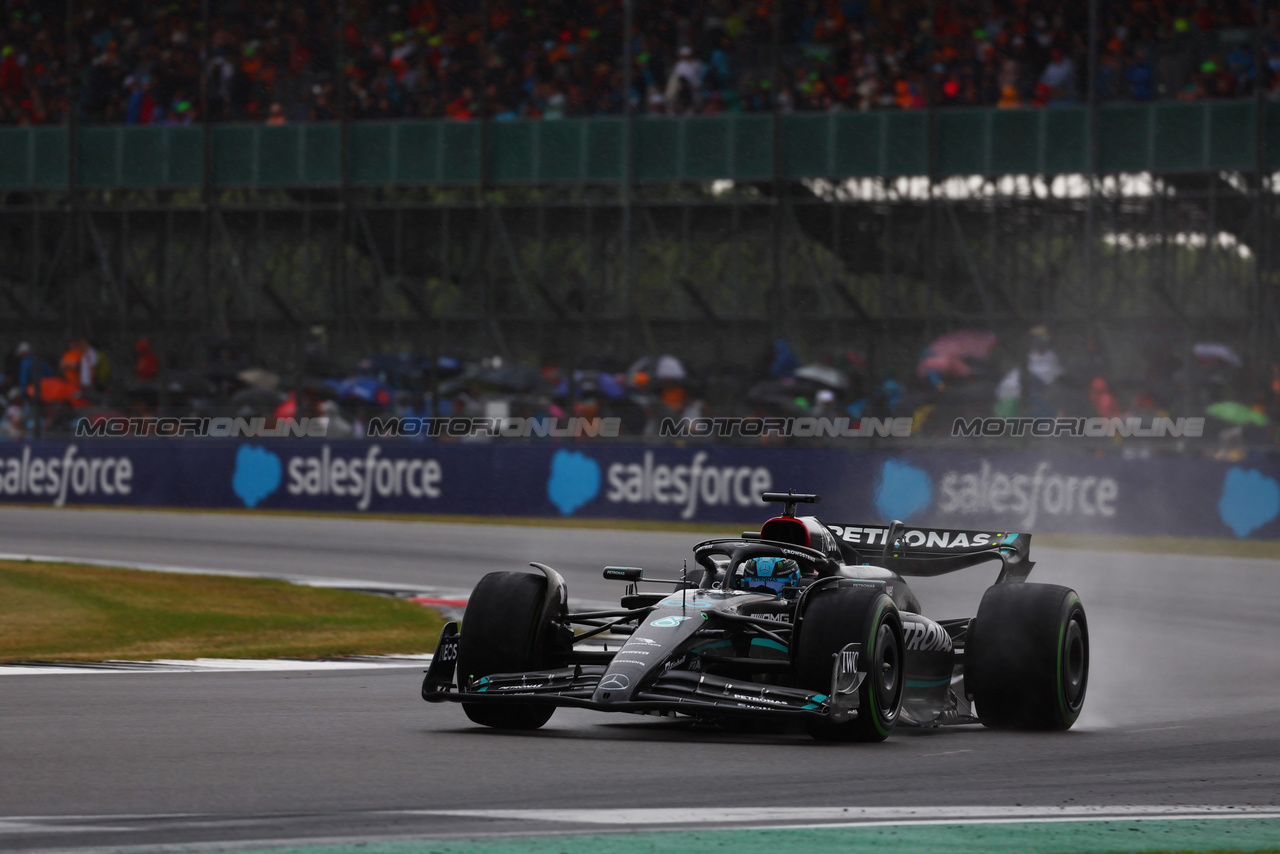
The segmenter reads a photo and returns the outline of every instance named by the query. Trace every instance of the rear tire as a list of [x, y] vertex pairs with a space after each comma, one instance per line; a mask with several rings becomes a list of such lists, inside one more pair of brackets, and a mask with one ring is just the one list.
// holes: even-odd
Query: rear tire
[[796, 649], [796, 680], [798, 686], [826, 694], [831, 691], [834, 656], [849, 643], [862, 642], [868, 674], [858, 690], [858, 713], [854, 720], [838, 724], [821, 721], [806, 722], [806, 729], [813, 738], [824, 741], [853, 741], [874, 742], [886, 739], [897, 720], [902, 701], [905, 676], [905, 651], [901, 618], [891, 598], [879, 589], [862, 586], [846, 586], [819, 590], [807, 601]]
[[[536, 670], [545, 666], [545, 656], [538, 643], [547, 617], [543, 614], [547, 581], [544, 576], [515, 572], [493, 572], [483, 577], [470, 596], [464, 613], [459, 641], [457, 668], [459, 686], [465, 686], [469, 680], [497, 673], [509, 673]], [[541, 727], [553, 714], [554, 706], [538, 704], [501, 705], [462, 702], [463, 709], [469, 719], [480, 725], [502, 729], [531, 730]]]
[[1074, 590], [1058, 585], [1007, 583], [988, 588], [968, 632], [964, 653], [966, 690], [973, 696], [979, 720], [987, 727], [1066, 731], [1076, 722], [1082, 708], [1087, 685], [1089, 661], [1088, 626], [1081, 600]]

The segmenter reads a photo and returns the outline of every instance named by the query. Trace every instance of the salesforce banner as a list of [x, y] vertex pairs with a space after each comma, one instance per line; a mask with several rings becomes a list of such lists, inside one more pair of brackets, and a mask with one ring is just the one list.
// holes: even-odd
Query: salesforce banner
[[929, 526], [1043, 532], [1280, 539], [1280, 461], [1265, 459], [1237, 464], [1195, 459], [1130, 460], [1066, 455], [866, 452], [829, 450], [625, 446], [609, 444], [426, 443], [397, 441], [251, 440], [120, 440], [57, 441], [0, 445], [0, 503], [318, 510], [347, 512], [614, 518], [725, 523], [730, 529], [757, 524], [773, 512], [755, 497], [764, 491], [818, 492], [825, 500], [815, 513], [833, 522], [876, 523], [897, 519]]

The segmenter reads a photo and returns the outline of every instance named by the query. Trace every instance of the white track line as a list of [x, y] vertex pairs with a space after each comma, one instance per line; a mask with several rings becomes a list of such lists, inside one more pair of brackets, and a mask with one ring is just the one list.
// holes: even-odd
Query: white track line
[[[715, 811], [716, 823], [764, 825], [779, 827], [814, 826], [867, 826], [923, 824], [1090, 821], [1158, 819], [1280, 818], [1280, 808], [1269, 806], [1088, 806], [1062, 807], [1005, 806], [958, 806], [954, 807], [776, 807], [726, 808]], [[404, 811], [397, 814], [446, 816], [582, 824], [628, 826], [706, 824], [709, 816], [705, 809], [633, 809], [436, 810]]]
[[[1121, 806], [1033, 807], [965, 806], [943, 807], [814, 807], [730, 808], [717, 811], [712, 819], [704, 809], [492, 810], [375, 810], [366, 814], [376, 820], [428, 816], [535, 822], [539, 825], [495, 826], [487, 830], [442, 828], [434, 833], [413, 833], [378, 838], [383, 843], [452, 838], [497, 838], [609, 832], [626, 827], [632, 832], [644, 826], [657, 832], [696, 824], [700, 830], [741, 831], [927, 826], [1254, 819], [1280, 820], [1280, 808], [1253, 806]], [[206, 814], [164, 814], [154, 815], [7, 816], [0, 819], [0, 839], [7, 835], [68, 834], [127, 831], [142, 833], [162, 828], [175, 829], [270, 823], [270, 817], [231, 820]], [[305, 838], [238, 840], [234, 849], [308, 848], [369, 843], [368, 837]], [[226, 851], [227, 842], [133, 845], [125, 849], [97, 848], [98, 852], [131, 852]]]
[[1076, 823], [1088, 822], [1205, 821], [1225, 821], [1246, 819], [1265, 820], [1280, 820], [1280, 810], [1270, 812], [1250, 813], [1217, 813], [1162, 815], [1068, 816], [1019, 817], [1007, 818], [950, 818], [907, 821], [895, 820], [846, 822], [793, 823], [751, 826], [757, 830], [779, 830], [890, 827], [912, 826], [919, 827], [931, 826], [1033, 824]]

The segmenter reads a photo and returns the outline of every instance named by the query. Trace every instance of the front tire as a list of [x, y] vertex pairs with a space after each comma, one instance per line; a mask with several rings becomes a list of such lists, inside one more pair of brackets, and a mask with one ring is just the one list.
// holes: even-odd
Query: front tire
[[[548, 615], [544, 614], [547, 580], [544, 576], [517, 572], [493, 572], [483, 577], [470, 596], [464, 613], [459, 641], [457, 668], [459, 686], [465, 686], [470, 680], [497, 673], [509, 673], [536, 670], [545, 666], [545, 655], [540, 643], [546, 633], [542, 631]], [[554, 706], [538, 704], [501, 705], [462, 702], [463, 709], [469, 720], [481, 725], [501, 729], [532, 730], [543, 726], [554, 712]]]
[[822, 721], [805, 722], [807, 731], [817, 740], [877, 742], [887, 738], [899, 716], [905, 680], [905, 650], [901, 618], [891, 598], [879, 589], [861, 585], [820, 589], [806, 603], [796, 651], [796, 682], [800, 687], [824, 693], [831, 692], [834, 656], [849, 643], [861, 642], [869, 671], [858, 691], [858, 712], [856, 719], [838, 724]]
[[1075, 723], [1082, 709], [1087, 686], [1089, 662], [1088, 626], [1081, 600], [1074, 590], [1052, 584], [1004, 583], [987, 590], [969, 630], [964, 654], [966, 690], [973, 696], [979, 720], [987, 727], [1065, 731]]

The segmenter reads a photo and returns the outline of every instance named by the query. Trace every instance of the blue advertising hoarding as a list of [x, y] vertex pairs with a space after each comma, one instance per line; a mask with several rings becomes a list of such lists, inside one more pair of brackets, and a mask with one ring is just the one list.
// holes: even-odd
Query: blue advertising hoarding
[[741, 524], [763, 519], [768, 511], [755, 497], [767, 490], [813, 491], [824, 496], [820, 515], [834, 520], [878, 522], [895, 518], [921, 525], [1044, 532], [1280, 539], [1280, 462], [1268, 459], [1236, 464], [1203, 459], [1132, 459], [1066, 455], [818, 450], [721, 447], [654, 447], [601, 444], [438, 443], [299, 440], [185, 440], [53, 441], [0, 446], [0, 502], [57, 505], [277, 509], [355, 512], [640, 519]]

